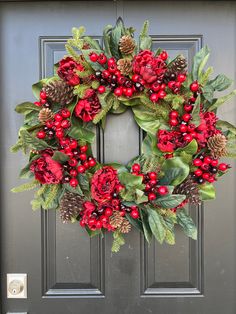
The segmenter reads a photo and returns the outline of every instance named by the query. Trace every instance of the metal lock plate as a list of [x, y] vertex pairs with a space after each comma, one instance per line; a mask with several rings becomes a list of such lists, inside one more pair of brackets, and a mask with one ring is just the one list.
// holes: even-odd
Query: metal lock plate
[[7, 297], [10, 298], [27, 298], [27, 274], [7, 274]]

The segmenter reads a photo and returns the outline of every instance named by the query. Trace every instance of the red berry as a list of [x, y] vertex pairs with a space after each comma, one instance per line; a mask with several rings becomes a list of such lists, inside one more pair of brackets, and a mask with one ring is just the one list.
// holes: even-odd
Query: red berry
[[103, 214], [100, 218], [100, 221], [104, 224], [106, 224], [108, 222], [108, 218], [104, 215]]
[[193, 138], [191, 134], [186, 134], [186, 136], [185, 134], [183, 138], [185, 140], [183, 141], [190, 142], [194, 139]]
[[150, 183], [146, 183], [145, 187], [145, 191], [147, 191], [151, 189], [152, 187]]
[[42, 139], [46, 137], [46, 133], [42, 130], [37, 133], [37, 138]]
[[96, 164], [96, 160], [93, 158], [88, 161], [90, 167], [94, 167]]
[[109, 72], [114, 74], [117, 70], [117, 68], [116, 64], [112, 64], [114, 65], [111, 65], [108, 69]]
[[86, 224], [84, 220], [81, 219], [80, 222], [79, 222], [81, 227], [85, 227]]
[[194, 171], [194, 174], [199, 177], [200, 176], [202, 175], [202, 170], [198, 169]]
[[60, 128], [61, 128], [61, 122], [60, 121], [56, 121], [55, 120], [54, 125], [57, 129]]
[[77, 171], [80, 173], [84, 173], [86, 169], [85, 168], [83, 165], [79, 165], [77, 168]]
[[102, 53], [98, 56], [97, 62], [98, 61], [99, 64], [104, 64], [108, 61], [107, 60], [106, 56]]
[[88, 145], [82, 145], [84, 146], [80, 146], [80, 151], [81, 153], [85, 153], [88, 149]]
[[46, 99], [47, 98], [47, 94], [45, 92], [41, 91], [40, 94], [40, 99]]
[[166, 87], [166, 84], [163, 83], [160, 85], [160, 89], [164, 91]]
[[70, 121], [66, 119], [67, 120], [62, 120], [61, 123], [61, 127], [66, 129], [70, 127], [71, 125]]
[[119, 76], [121, 77], [118, 77], [117, 81], [119, 85], [123, 85], [125, 83], [126, 79], [124, 76]]
[[132, 81], [134, 82], [138, 82], [140, 77], [138, 74], [134, 74], [132, 77]]
[[158, 180], [153, 179], [152, 178], [149, 182], [151, 186], [152, 186], [156, 185], [157, 181]]
[[69, 145], [70, 148], [72, 149], [76, 149], [78, 145], [77, 141], [74, 139], [72, 139]]
[[211, 163], [212, 159], [208, 156], [207, 155], [204, 159], [204, 163], [209, 164]]
[[172, 117], [169, 121], [170, 126], [177, 126], [179, 123], [177, 119], [173, 118]]
[[79, 159], [83, 161], [85, 161], [87, 158], [86, 154], [84, 153], [80, 154], [79, 155]]
[[151, 180], [156, 180], [157, 178], [157, 173], [155, 172], [149, 172], [148, 175]]
[[173, 110], [171, 112], [170, 110], [169, 117], [172, 118], [176, 118], [180, 115], [179, 114], [177, 111]]
[[88, 222], [88, 224], [91, 228], [92, 227], [96, 224], [96, 219], [94, 218], [90, 218]]
[[218, 167], [219, 170], [222, 171], [226, 171], [228, 169], [228, 165], [224, 163], [220, 163]]
[[183, 124], [181, 124], [179, 128], [180, 132], [185, 133], [187, 130], [187, 126]]
[[155, 103], [156, 102], [157, 102], [159, 98], [158, 94], [154, 93], [153, 92], [150, 96], [150, 100]]
[[166, 195], [168, 192], [168, 188], [165, 186], [161, 186], [157, 188], [157, 192], [161, 195]]
[[149, 202], [150, 201], [152, 201], [156, 199], [156, 194], [152, 192], [151, 191], [148, 195]]
[[153, 92], [158, 92], [160, 89], [160, 84], [156, 82], [154, 82], [151, 86], [151, 90], [155, 91]]
[[167, 60], [168, 56], [167, 52], [166, 51], [162, 51], [160, 55], [159, 54], [160, 58], [164, 61]]
[[133, 89], [131, 88], [127, 88], [125, 92], [124, 91], [125, 96], [130, 97], [133, 95]]
[[99, 93], [102, 94], [106, 91], [106, 87], [102, 85], [100, 85], [97, 90], [98, 90]]
[[210, 174], [206, 172], [202, 174], [202, 178], [206, 180], [208, 180], [210, 178]]
[[51, 120], [47, 120], [49, 121], [46, 121], [45, 125], [49, 128], [52, 128], [54, 126], [54, 122]]
[[116, 60], [113, 58], [109, 58], [107, 64], [108, 62], [108, 67], [113, 66], [111, 65], [116, 65]]
[[93, 52], [93, 53], [90, 54], [89, 57], [92, 62], [97, 62], [98, 58], [98, 55], [97, 54]]
[[198, 158], [197, 158], [193, 160], [193, 165], [197, 167], [198, 167], [202, 165], [202, 161]]
[[69, 110], [65, 108], [61, 110], [60, 113], [63, 118], [69, 118], [71, 114]]
[[61, 130], [57, 130], [56, 132], [56, 136], [57, 138], [61, 138], [64, 137], [64, 132]]
[[190, 86], [190, 90], [193, 92], [194, 92], [198, 91], [199, 87], [199, 85], [197, 81], [193, 82]]
[[47, 102], [47, 100], [45, 99], [40, 99], [40, 101], [41, 105], [45, 105]]
[[181, 117], [183, 121], [187, 122], [191, 119], [191, 115], [188, 113], [186, 113]]
[[164, 90], [160, 90], [157, 95], [159, 95], [157, 96], [161, 99], [164, 99], [166, 95], [166, 92]]
[[139, 164], [137, 163], [136, 163], [132, 165], [132, 171], [135, 172], [140, 172], [141, 168]]
[[56, 113], [54, 117], [54, 120], [60, 122], [63, 120], [62, 114], [61, 116], [59, 113]]
[[106, 208], [104, 214], [105, 212], [105, 216], [110, 217], [112, 215], [113, 211], [111, 208], [108, 207]]
[[120, 184], [119, 183], [116, 187], [116, 191], [119, 192], [117, 193], [122, 192], [120, 191], [124, 189], [124, 186]]
[[174, 81], [169, 81], [168, 83], [168, 87], [171, 89], [175, 88], [175, 86], [176, 82]]
[[211, 162], [211, 166], [216, 167], [218, 164], [218, 160], [212, 160]]
[[39, 107], [42, 106], [42, 103], [37, 101], [33, 103], [35, 104], [35, 105]]
[[177, 77], [177, 81], [181, 83], [183, 83], [186, 79], [186, 75], [184, 74], [179, 74]]
[[185, 104], [184, 106], [184, 110], [187, 112], [192, 112], [193, 108], [193, 106], [188, 104]]
[[124, 217], [126, 213], [126, 211], [125, 210], [121, 210], [120, 212], [120, 216]]
[[76, 177], [77, 175], [77, 171], [75, 169], [71, 169], [73, 170], [70, 170], [70, 174], [72, 177]]
[[213, 183], [215, 180], [215, 178], [213, 177], [209, 177], [208, 180], [209, 183]]
[[71, 158], [68, 162], [70, 166], [75, 167], [77, 164], [78, 163], [76, 159], [75, 158]]
[[104, 70], [102, 73], [102, 77], [106, 79], [107, 78], [110, 76], [110, 72], [108, 70]]
[[122, 96], [123, 92], [123, 88], [121, 87], [117, 87], [114, 91], [114, 93], [117, 97]]
[[96, 224], [96, 229], [101, 229], [103, 225], [101, 221], [97, 221]]
[[71, 185], [69, 186], [76, 187], [78, 184], [78, 180], [76, 178], [72, 178], [69, 183]]
[[88, 161], [85, 161], [83, 164], [83, 165], [85, 168], [86, 169], [90, 168], [89, 167], [89, 165]]
[[139, 211], [137, 209], [133, 209], [130, 214], [132, 218], [136, 219], [139, 218]]

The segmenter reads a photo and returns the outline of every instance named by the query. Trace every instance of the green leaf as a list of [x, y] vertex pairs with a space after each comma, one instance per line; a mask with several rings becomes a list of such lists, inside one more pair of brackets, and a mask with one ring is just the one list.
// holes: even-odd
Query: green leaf
[[149, 21], [145, 21], [142, 27], [142, 29], [139, 38], [139, 49], [142, 50], [150, 49], [151, 51], [152, 43], [152, 38], [148, 35], [149, 25]]
[[96, 124], [102, 120], [107, 114], [112, 107], [114, 103], [115, 101], [116, 103], [115, 97], [112, 93], [106, 92], [104, 94], [98, 95], [99, 100], [102, 106], [101, 110], [98, 113], [94, 118], [93, 121], [94, 124]]
[[226, 130], [236, 135], [236, 127], [227, 121], [219, 120], [216, 122], [216, 126], [224, 130]]
[[166, 230], [165, 230], [163, 217], [157, 213], [154, 209], [148, 208], [147, 207], [148, 216], [148, 220], [150, 227], [151, 230], [156, 239], [161, 243], [163, 243], [164, 240], [166, 235]]
[[42, 89], [44, 84], [46, 84], [49, 80], [45, 78], [46, 79], [43, 79], [36, 83], [32, 85], [32, 91], [36, 99], [39, 99], [40, 98], [40, 94], [41, 90]]
[[214, 94], [214, 90], [211, 86], [207, 85], [202, 88], [204, 98], [210, 102], [212, 102]]
[[234, 96], [236, 95], [236, 90], [233, 90], [231, 93], [225, 96], [219, 98], [209, 107], [207, 111], [212, 111], [216, 109], [218, 109], [219, 105], [220, 106], [229, 100]]
[[23, 184], [17, 187], [12, 188], [11, 191], [11, 192], [16, 193], [22, 192], [26, 191], [31, 190], [39, 186], [40, 184], [41, 183], [37, 180], [33, 180], [33, 181], [26, 183]]
[[184, 209], [181, 209], [177, 211], [177, 223], [182, 227], [185, 234], [189, 237], [195, 240], [197, 239], [197, 229], [192, 219], [186, 212]]
[[22, 103], [16, 106], [15, 111], [20, 114], [26, 114], [30, 111], [40, 111], [41, 108], [30, 102], [26, 102]]
[[125, 34], [125, 30], [123, 20], [119, 17], [117, 20], [115, 27], [111, 30], [110, 35], [110, 49], [112, 56], [116, 58], [116, 59], [120, 59], [121, 58], [121, 54], [119, 48], [119, 41], [121, 37]]
[[[21, 169], [19, 176], [20, 178], [24, 179], [28, 179], [34, 176], [34, 174], [30, 171], [30, 167], [32, 160], [25, 166], [25, 167]], [[38, 159], [38, 156], [37, 157]]]
[[28, 146], [38, 150], [42, 150], [47, 148], [50, 147], [46, 142], [41, 139], [39, 139], [25, 130], [21, 130], [23, 131], [20, 131], [20, 136], [24, 144]]
[[136, 203], [139, 204], [144, 203], [148, 201], [148, 197], [145, 195], [144, 191], [140, 190], [141, 189], [136, 189], [135, 196], [136, 194]]
[[214, 184], [208, 183], [207, 182], [199, 186], [199, 190], [200, 196], [202, 200], [208, 200], [215, 199], [215, 189], [213, 185]]
[[186, 197], [185, 195], [175, 194], [171, 194], [169, 195], [157, 198], [155, 201], [155, 205], [156, 204], [162, 208], [167, 209], [175, 208], [177, 206], [183, 202]]
[[102, 49], [99, 44], [98, 40], [96, 40], [89, 36], [84, 36], [83, 39], [88, 45], [89, 43], [89, 46], [93, 49], [101, 50]]
[[75, 117], [73, 117], [72, 120], [72, 126], [68, 135], [78, 140], [83, 140], [89, 143], [93, 143], [95, 136], [94, 132], [88, 128], [88, 125], [84, 126], [82, 121]]
[[78, 187], [71, 187], [70, 184], [64, 184], [65, 189], [70, 192], [73, 193], [83, 196], [84, 195], [82, 190], [81, 189], [79, 185], [76, 186]]
[[92, 238], [102, 233], [101, 229], [97, 229], [93, 231], [94, 230], [89, 229], [86, 225], [86, 230], [90, 238], [91, 237]]
[[83, 49], [81, 50], [84, 58], [95, 71], [100, 70], [98, 71], [103, 71], [104, 69], [103, 65], [99, 64], [101, 63], [96, 62], [92, 62], [90, 59], [90, 54], [94, 52], [95, 53], [99, 55], [99, 54], [103, 53], [103, 50], [97, 49]]
[[199, 126], [200, 122], [200, 107], [201, 101], [200, 94], [197, 98], [195, 103], [194, 106], [193, 110], [191, 116], [192, 114], [192, 118], [191, 122], [197, 126]]
[[142, 185], [142, 180], [143, 180], [141, 176], [137, 176], [130, 174], [132, 173], [125, 172], [121, 172], [123, 173], [118, 174], [119, 181], [128, 188], [132, 187], [136, 187], [137, 186]]
[[212, 75], [213, 71], [213, 67], [209, 67], [205, 72], [201, 73], [201, 75], [199, 77], [199, 82], [201, 85], [205, 85], [207, 82], [210, 76]]
[[52, 159], [58, 162], [62, 162], [62, 163], [66, 162], [69, 158], [67, 155], [59, 151], [55, 151], [52, 157]]
[[148, 121], [142, 120], [138, 118], [135, 115], [135, 120], [141, 129], [153, 135], [156, 135], [157, 131], [160, 127], [161, 124], [159, 120]]
[[148, 243], [150, 244], [152, 237], [152, 233], [151, 229], [149, 225], [148, 219], [148, 215], [144, 212], [145, 211], [141, 209], [140, 211], [140, 215], [142, 222], [143, 229], [144, 235]]
[[143, 229], [141, 221], [139, 219], [135, 219], [133, 218], [128, 214], [126, 214], [125, 218], [126, 216], [126, 218], [130, 223], [132, 225], [139, 231], [141, 231], [143, 234]]
[[110, 58], [111, 56], [112, 58], [112, 54], [110, 48], [110, 34], [113, 27], [111, 26], [113, 25], [108, 25], [104, 28], [103, 33], [103, 43], [104, 49], [106, 56]]
[[142, 147], [141, 150], [142, 154], [146, 155], [153, 154], [158, 156], [162, 155], [162, 152], [159, 151], [156, 145], [157, 141], [156, 136], [151, 134], [147, 134], [144, 139], [142, 143]]
[[117, 170], [117, 173], [120, 174], [124, 172], [128, 172], [128, 170], [124, 165], [117, 163], [109, 163], [105, 165], [110, 166]]
[[205, 65], [209, 57], [210, 53], [209, 47], [205, 46], [194, 56], [192, 70], [192, 76], [193, 80], [198, 80], [199, 76], [200, 76]]
[[88, 178], [86, 174], [80, 174], [78, 175], [79, 179], [79, 182], [80, 186], [83, 191], [88, 191], [86, 192], [90, 191], [89, 182]]
[[125, 241], [123, 236], [119, 231], [115, 231], [113, 234], [113, 238], [114, 238], [112, 246], [111, 251], [117, 253], [119, 251], [121, 246], [125, 244]]
[[58, 206], [58, 204], [59, 196], [62, 191], [61, 185], [59, 184], [48, 184], [47, 186], [47, 190], [44, 192], [43, 197], [44, 198], [43, 207], [45, 209], [50, 209], [57, 208]]
[[164, 177], [160, 179], [160, 184], [163, 185], [171, 185], [175, 186], [178, 185], [184, 181], [189, 174], [190, 168], [189, 170], [189, 166], [185, 163], [184, 163], [180, 157], [173, 157], [175, 158], [166, 159], [163, 164], [162, 169], [163, 172], [164, 170]]
[[233, 80], [230, 79], [223, 74], [220, 74], [214, 79], [208, 82], [207, 85], [210, 85], [214, 90], [218, 91], [222, 91], [226, 89], [232, 85]]
[[184, 152], [187, 154], [192, 155], [196, 154], [198, 149], [198, 145], [196, 140], [194, 139], [184, 147], [176, 149], [175, 152], [175, 153]]

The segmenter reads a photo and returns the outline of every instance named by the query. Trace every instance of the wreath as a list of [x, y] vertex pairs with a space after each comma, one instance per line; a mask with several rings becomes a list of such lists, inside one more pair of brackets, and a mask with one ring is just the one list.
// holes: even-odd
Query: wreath
[[[58, 209], [63, 222], [78, 222], [92, 236], [112, 231], [114, 239], [112, 251], [117, 252], [124, 243], [124, 234], [130, 232], [132, 226], [142, 232], [149, 243], [154, 236], [159, 242], [175, 243], [175, 225], [180, 225], [187, 236], [197, 239], [197, 231], [190, 213], [183, 208], [188, 204], [198, 205], [203, 201], [215, 198], [214, 182], [231, 168], [228, 164], [218, 161], [223, 157], [235, 157], [235, 146], [236, 128], [228, 122], [218, 119], [216, 114], [218, 107], [235, 95], [236, 90], [225, 96], [216, 98], [213, 92], [226, 90], [232, 83], [223, 73], [210, 80], [213, 71], [212, 66], [204, 70], [209, 54], [208, 46], [203, 48], [194, 56], [191, 74], [187, 72], [187, 62], [183, 55], [179, 55], [171, 61], [167, 52], [161, 49], [152, 51], [152, 39], [148, 34], [148, 22], [146, 20], [136, 43], [134, 36], [134, 29], [125, 27], [123, 21], [119, 18], [115, 26], [108, 25], [103, 30], [103, 49], [97, 41], [84, 35], [84, 27], [72, 29], [73, 37], [68, 40], [65, 46], [67, 55], [55, 65], [55, 73], [53, 77], [44, 79], [33, 85], [33, 94], [37, 98], [37, 102], [24, 102], [16, 107], [16, 112], [24, 115], [24, 124], [20, 127], [18, 141], [12, 148], [13, 152], [21, 150], [29, 155], [29, 162], [20, 172], [20, 178], [32, 178], [32, 181], [15, 188], [12, 192], [17, 192], [37, 188], [31, 204], [33, 209]], [[128, 109], [132, 110], [135, 121], [145, 134], [140, 155], [134, 158], [125, 166], [118, 163], [103, 164], [93, 157], [91, 146], [95, 139], [94, 126], [99, 124], [101, 128], [105, 128], [107, 114], [121, 114]]]

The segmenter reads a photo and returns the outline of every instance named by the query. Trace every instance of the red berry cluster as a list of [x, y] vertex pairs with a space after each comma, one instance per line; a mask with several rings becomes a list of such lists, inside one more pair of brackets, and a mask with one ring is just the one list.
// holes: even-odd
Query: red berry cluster
[[155, 200], [157, 198], [157, 194], [158, 195], [162, 196], [168, 194], [168, 188], [165, 186], [158, 185], [158, 180], [157, 173], [155, 172], [150, 172], [146, 174], [143, 174], [139, 171], [141, 171], [141, 167], [140, 164], [136, 163], [132, 165], [132, 173], [135, 175], [140, 176], [143, 178], [143, 182], [145, 185], [145, 192], [148, 197], [148, 200], [151, 201]]
[[218, 160], [214, 159], [210, 156], [199, 155], [198, 157], [193, 160], [193, 166], [197, 167], [197, 169], [193, 172], [193, 176], [196, 181], [198, 184], [202, 184], [206, 182], [212, 183], [217, 180], [216, 179], [216, 175], [218, 171], [222, 171], [222, 172], [226, 171], [229, 167], [227, 164], [223, 163], [218, 164]]
[[[171, 89], [174, 94], [178, 94], [180, 91], [180, 89], [182, 85], [185, 81], [186, 79], [186, 75], [182, 73], [177, 76], [176, 80], [172, 80], [168, 82], [168, 86], [170, 90]], [[175, 75], [174, 73], [174, 77], [175, 79]]]
[[43, 106], [45, 108], [50, 108], [50, 105], [47, 100], [47, 94], [43, 91], [41, 91], [39, 97], [40, 98], [39, 101], [34, 102], [35, 105], [41, 107]]

